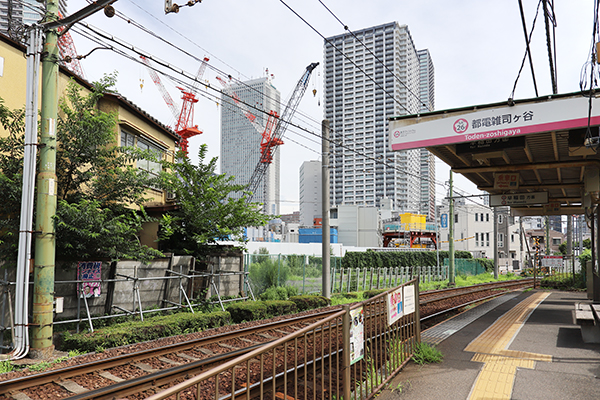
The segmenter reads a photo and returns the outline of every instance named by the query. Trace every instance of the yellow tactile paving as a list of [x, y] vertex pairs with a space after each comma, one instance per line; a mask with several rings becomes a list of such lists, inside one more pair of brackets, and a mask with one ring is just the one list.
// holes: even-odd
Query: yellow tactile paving
[[484, 363], [469, 397], [470, 400], [483, 400], [510, 399], [515, 376], [517, 368], [523, 368], [534, 369], [536, 361], [552, 362], [552, 356], [541, 354], [509, 350], [507, 348], [532, 312], [549, 294], [540, 292], [531, 295], [505, 314], [475, 339], [466, 347], [464, 351], [475, 352], [472, 361]]

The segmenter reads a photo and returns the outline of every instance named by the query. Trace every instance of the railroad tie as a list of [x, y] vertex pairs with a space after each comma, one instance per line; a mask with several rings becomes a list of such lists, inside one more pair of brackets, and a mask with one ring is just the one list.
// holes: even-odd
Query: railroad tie
[[240, 350], [240, 348], [229, 345], [223, 343], [219, 343], [218, 345], [224, 348], [230, 349], [233, 350]]
[[10, 393], [11, 398], [15, 400], [32, 400], [31, 398], [24, 393], [19, 391], [15, 391], [17, 392]]
[[[273, 336], [263, 333], [261, 333], [257, 335], [265, 338], [269, 340], [275, 340], [280, 338]], [[287, 336], [287, 333], [286, 334]]]
[[121, 382], [125, 381], [125, 379], [123, 379], [114, 375], [107, 371], [100, 371], [99, 374], [100, 376], [118, 383]]
[[152, 373], [160, 371], [160, 369], [158, 369], [154, 368], [147, 364], [143, 363], [135, 363], [134, 366], [146, 372], [151, 373]]
[[182, 365], [182, 363], [175, 361], [165, 357], [158, 357], [158, 360], [165, 363], [173, 365]]
[[184, 353], [177, 353], [176, 355], [181, 358], [186, 359], [192, 361], [199, 361], [200, 359], [189, 355]]
[[72, 393], [79, 394], [89, 391], [87, 388], [81, 386], [75, 382], [73, 381], [67, 380], [63, 380], [65, 381], [56, 381], [55, 383]]
[[200, 347], [201, 348], [196, 348], [194, 349], [206, 355], [214, 355], [215, 353], [209, 349], [204, 348]]

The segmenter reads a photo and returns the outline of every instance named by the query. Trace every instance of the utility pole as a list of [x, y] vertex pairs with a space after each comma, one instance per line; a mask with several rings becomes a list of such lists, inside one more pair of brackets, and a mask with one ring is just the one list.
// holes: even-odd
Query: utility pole
[[39, 141], [39, 172], [37, 178], [37, 212], [34, 230], [36, 234], [35, 245], [33, 305], [32, 310], [32, 335], [30, 355], [33, 358], [50, 358], [54, 350], [52, 339], [53, 335], [53, 317], [55, 258], [55, 233], [53, 217], [56, 213], [57, 198], [56, 165], [56, 135], [58, 108], [58, 92], [59, 66], [58, 35], [57, 28], [64, 25], [71, 25], [103, 8], [116, 0], [99, 0], [87, 6], [63, 20], [58, 21], [58, 0], [47, 0], [45, 21], [41, 26], [47, 32], [42, 54], [41, 134]]
[[[42, 66], [41, 136], [39, 142], [40, 149], [39, 166], [39, 172], [37, 178], [37, 213], [34, 231], [36, 232], [35, 249], [32, 336], [32, 344], [30, 354], [32, 358], [48, 358], [52, 355], [54, 348], [52, 343], [53, 327], [53, 306], [55, 255], [55, 235], [54, 224], [52, 219], [56, 212], [57, 197], [56, 174], [56, 126], [58, 110], [58, 40], [57, 27], [47, 29], [43, 51]], [[46, 5], [46, 20], [50, 22], [58, 20], [58, 0], [47, 0]]]
[[330, 266], [330, 230], [329, 207], [329, 134], [330, 124], [329, 120], [323, 120], [322, 123], [322, 295], [327, 298], [331, 297], [330, 289], [331, 285]]
[[448, 218], [449, 222], [449, 280], [449, 286], [455, 286], [455, 271], [454, 248], [454, 209], [453, 186], [453, 173], [450, 169], [449, 190], [449, 214]]

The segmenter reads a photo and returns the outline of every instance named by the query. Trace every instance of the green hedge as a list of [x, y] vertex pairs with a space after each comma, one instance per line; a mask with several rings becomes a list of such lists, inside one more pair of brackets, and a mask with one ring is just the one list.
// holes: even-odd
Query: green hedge
[[[364, 252], [347, 252], [342, 259], [342, 268], [388, 268], [401, 267], [424, 266], [432, 266], [437, 265], [437, 252], [433, 251], [405, 252], [391, 252], [381, 252], [370, 250]], [[462, 258], [473, 259], [472, 254], [467, 251], [455, 251], [455, 258]], [[439, 251], [440, 260], [448, 256], [448, 251]]]
[[370, 290], [363, 292], [363, 298], [365, 299], [369, 299], [378, 295], [390, 289], [373, 289], [375, 290]]
[[487, 272], [493, 272], [494, 270], [494, 261], [493, 259], [483, 258], [478, 258], [477, 261], [481, 263], [481, 265], [483, 265]]
[[292, 296], [289, 300], [295, 303], [297, 307], [298, 312], [318, 308], [329, 306], [330, 302], [328, 298], [321, 296], [307, 295], [305, 296]]
[[295, 313], [297, 312], [297, 307], [295, 303], [291, 301], [285, 300], [269, 300], [267, 301], [263, 301], [267, 308], [267, 316], [270, 317]]
[[90, 333], [73, 334], [68, 332], [63, 333], [59, 347], [61, 351], [78, 350], [82, 352], [90, 352], [142, 342], [182, 334], [200, 331], [207, 329], [227, 325], [230, 321], [230, 313], [220, 311], [206, 314], [196, 313], [179, 313], [166, 316], [160, 316], [148, 318], [143, 321], [136, 321], [111, 327], [103, 328]]
[[265, 302], [257, 301], [249, 301], [245, 302], [241, 302], [232, 304], [227, 307], [227, 311], [230, 313], [232, 321], [235, 323], [240, 323], [244, 321], [250, 321], [263, 319], [267, 318], [267, 306]]

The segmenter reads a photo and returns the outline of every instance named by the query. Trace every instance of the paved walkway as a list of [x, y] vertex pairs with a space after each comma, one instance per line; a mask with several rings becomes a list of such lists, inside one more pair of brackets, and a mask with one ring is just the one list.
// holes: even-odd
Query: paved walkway
[[585, 293], [537, 291], [529, 291], [519, 294], [509, 294], [468, 311], [423, 333], [422, 340], [436, 345], [444, 355], [443, 363], [421, 366], [410, 362], [404, 369], [376, 399], [383, 400], [401, 399], [422, 400], [439, 399], [450, 400], [475, 400], [510, 399], [528, 400], [577, 399], [585, 400], [600, 399], [600, 344], [586, 344], [582, 341], [579, 327], [573, 324], [571, 313], [575, 302], [587, 300]]

